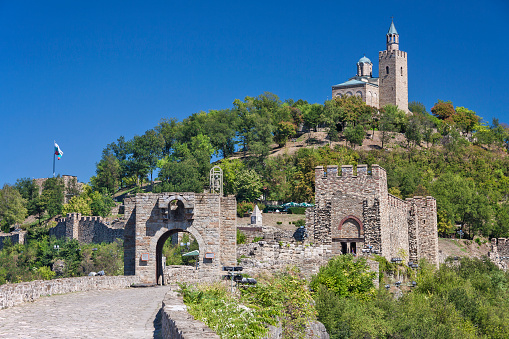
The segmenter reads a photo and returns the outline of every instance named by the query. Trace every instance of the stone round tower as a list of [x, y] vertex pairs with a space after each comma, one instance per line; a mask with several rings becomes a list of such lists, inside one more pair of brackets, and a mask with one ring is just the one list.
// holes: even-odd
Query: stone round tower
[[407, 53], [403, 51], [399, 50], [399, 35], [392, 21], [386, 37], [386, 51], [379, 51], [379, 84], [380, 94], [379, 103], [380, 107], [390, 104], [397, 105], [399, 109], [408, 112], [408, 84], [407, 61]]

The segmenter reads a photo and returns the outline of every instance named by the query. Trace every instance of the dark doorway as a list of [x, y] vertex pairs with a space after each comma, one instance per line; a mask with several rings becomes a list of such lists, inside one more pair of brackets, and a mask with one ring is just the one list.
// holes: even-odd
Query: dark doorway
[[356, 254], [357, 252], [356, 246], [356, 242], [352, 242], [350, 245], [350, 249], [352, 254]]
[[348, 250], [347, 247], [347, 243], [345, 242], [341, 242], [341, 250], [342, 254], [347, 254]]

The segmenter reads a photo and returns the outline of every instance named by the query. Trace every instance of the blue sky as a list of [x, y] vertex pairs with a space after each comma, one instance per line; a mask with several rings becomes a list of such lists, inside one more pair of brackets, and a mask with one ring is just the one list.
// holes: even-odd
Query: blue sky
[[57, 163], [57, 173], [75, 175], [84, 183], [95, 173], [95, 163], [100, 159], [102, 148], [122, 135], [129, 139], [155, 126], [161, 118], [176, 117], [179, 121], [195, 112], [231, 107], [234, 99], [255, 96], [267, 91], [277, 94], [282, 99], [292, 98], [321, 103], [330, 98], [332, 85], [343, 82], [356, 73], [356, 61], [365, 54], [374, 62], [374, 74], [378, 69], [378, 51], [385, 50], [385, 37], [392, 15], [400, 37], [400, 48], [408, 53], [409, 100], [423, 102], [429, 110], [438, 99], [453, 101], [455, 106], [466, 106], [490, 122], [493, 117], [509, 124], [509, 98], [505, 81], [509, 78], [509, 69], [503, 59], [509, 55], [509, 4], [508, 0], [464, 1], [296, 1], [119, 1], [0, 1], [0, 140], [2, 147], [0, 174], [0, 187], [23, 177], [37, 178], [52, 176], [53, 140], [58, 142], [65, 155]]

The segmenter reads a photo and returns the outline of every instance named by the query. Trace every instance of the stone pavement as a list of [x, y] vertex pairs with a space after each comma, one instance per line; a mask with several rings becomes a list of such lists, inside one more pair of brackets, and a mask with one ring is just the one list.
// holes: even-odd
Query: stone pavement
[[41, 298], [32, 303], [27, 303], [0, 311], [0, 338], [160, 338], [160, 316], [159, 312], [164, 295], [170, 290], [168, 286], [157, 287], [135, 288], [80, 292]]

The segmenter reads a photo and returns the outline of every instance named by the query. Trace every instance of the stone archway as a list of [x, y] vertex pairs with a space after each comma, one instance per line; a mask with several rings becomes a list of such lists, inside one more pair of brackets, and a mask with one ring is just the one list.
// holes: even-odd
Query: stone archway
[[236, 201], [234, 196], [223, 197], [219, 194], [209, 193], [191, 193], [146, 193], [138, 194], [134, 197], [126, 199], [125, 206], [127, 221], [124, 234], [124, 271], [126, 275], [138, 275], [142, 283], [157, 283], [162, 270], [161, 259], [158, 254], [159, 248], [170, 235], [179, 231], [190, 232], [199, 243], [200, 251], [199, 259], [200, 263], [199, 270], [205, 271], [213, 275], [219, 275], [219, 271], [222, 266], [236, 264]]
[[201, 254], [201, 249], [205, 248], [205, 244], [199, 232], [192, 227], [185, 229], [176, 229], [167, 230], [161, 229], [156, 233], [151, 241], [151, 247], [155, 246], [156, 250], [156, 276], [155, 278], [158, 284], [165, 284], [164, 277], [162, 258], [162, 252], [164, 244], [173, 234], [180, 232], [186, 232], [191, 234], [195, 238], [198, 243], [199, 249]]
[[352, 215], [349, 215], [344, 218], [341, 221], [338, 228], [341, 234], [341, 237], [348, 238], [359, 238], [364, 234], [363, 225], [362, 221], [358, 218]]

